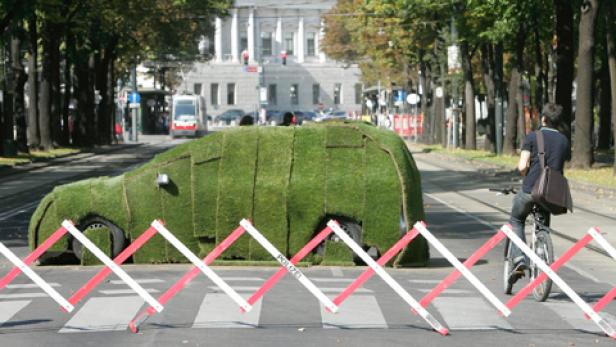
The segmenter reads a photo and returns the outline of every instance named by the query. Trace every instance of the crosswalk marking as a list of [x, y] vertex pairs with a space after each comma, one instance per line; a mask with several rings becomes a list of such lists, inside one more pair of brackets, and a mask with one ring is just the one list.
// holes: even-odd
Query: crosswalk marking
[[[579, 330], [591, 332], [603, 332], [592, 320], [585, 319], [584, 314], [573, 302], [543, 302], [541, 304], [546, 306], [553, 311], [563, 320], [576, 329]], [[608, 313], [602, 312], [599, 314], [613, 325], [616, 318]]]
[[512, 328], [509, 324], [503, 317], [499, 316], [496, 310], [482, 299], [477, 297], [439, 297], [432, 301], [445, 321], [450, 330], [467, 330], [490, 329], [506, 329], [511, 330]]
[[[118, 289], [116, 290], [99, 290], [99, 293], [106, 295], [118, 295], [123, 294], [121, 295], [130, 294], [134, 294], [135, 292], [131, 289]], [[145, 291], [149, 293], [157, 293], [160, 291], [159, 290], [151, 288], [144, 288]]]
[[2, 294], [0, 295], [0, 299], [15, 299], [36, 298], [42, 298], [47, 297], [49, 296], [45, 293], [41, 292], [34, 292], [30, 293], [24, 293], [6, 294]]
[[422, 279], [421, 279], [410, 279], [412, 280], [407, 280], [412, 283], [427, 284], [437, 284], [441, 282], [441, 280]]
[[258, 326], [260, 317], [262, 300], [257, 301], [250, 312], [242, 313], [236, 303], [224, 293], [208, 293], [203, 300], [193, 324], [193, 328], [255, 328]]
[[[469, 294], [474, 292], [470, 290], [459, 289], [456, 289], [448, 288], [449, 289], [445, 289], [442, 294]], [[423, 293], [427, 293], [432, 291], [432, 289], [418, 289], [418, 291]]]
[[27, 306], [32, 300], [27, 300], [25, 301], [16, 301], [0, 302], [0, 326], [1, 326], [11, 319], [13, 316]]
[[322, 323], [324, 328], [330, 328], [347, 329], [352, 328], [356, 329], [377, 328], [384, 329], [388, 327], [383, 314], [379, 306], [375, 297], [371, 295], [364, 295], [360, 296], [351, 296], [342, 304], [339, 311], [334, 314], [326, 311], [324, 306], [321, 303], [321, 311]]
[[[135, 282], [139, 284], [148, 284], [159, 283], [163, 283], [166, 281], [159, 279], [154, 279], [135, 279]], [[116, 285], [126, 285], [126, 283], [124, 281], [120, 280], [111, 280], [110, 283]]]
[[[242, 292], [254, 292], [256, 291], [261, 287], [251, 286], [231, 286], [235, 291]], [[328, 293], [337, 294], [343, 291], [346, 288], [336, 287], [318, 287], [324, 293]], [[373, 291], [365, 288], [358, 288], [354, 293], [373, 293]], [[216, 286], [209, 286], [210, 289], [215, 290], [221, 290]]]
[[[6, 286], [6, 288], [13, 289], [33, 289], [33, 288], [37, 289], [39, 288], [38, 285], [37, 285], [33, 283], [30, 283], [26, 284], [10, 284]], [[52, 287], [60, 287], [60, 284], [56, 283], [47, 283]]]
[[84, 305], [65, 325], [59, 332], [62, 333], [72, 333], [94, 331], [107, 331], [122, 330], [126, 329], [131, 319], [137, 314], [139, 309], [143, 306], [144, 302], [142, 298], [138, 296], [126, 296], [124, 297], [95, 297], [88, 300]]
[[349, 283], [355, 280], [351, 278], [309, 278], [314, 282], [327, 282], [338, 283], [336, 282], [345, 283]]

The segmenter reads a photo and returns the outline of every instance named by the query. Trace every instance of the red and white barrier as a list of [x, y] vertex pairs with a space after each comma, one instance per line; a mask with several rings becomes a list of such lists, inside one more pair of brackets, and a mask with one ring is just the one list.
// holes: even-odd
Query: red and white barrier
[[337, 222], [333, 221], [329, 221], [327, 224], [341, 240], [347, 244], [352, 250], [356, 254], [380, 277], [408, 304], [436, 331], [443, 335], [448, 335], [448, 329], [442, 326], [440, 322], [437, 320], [424, 308], [395, 280], [376, 262], [341, 228]]
[[[432, 234], [424, 225], [423, 223], [417, 222], [415, 227], [429, 243], [433, 245], [456, 269], [460, 273], [492, 304], [497, 308], [502, 315], [509, 316], [511, 312], [485, 285], [464, 265], [436, 238]], [[489, 247], [484, 245], [480, 250], [480, 253], [489, 250]], [[444, 282], [443, 286], [443, 290], [450, 284], [454, 282]], [[436, 297], [433, 293], [431, 297]]]
[[[532, 284], [535, 282], [540, 283], [541, 280], [545, 279], [544, 274], [550, 278], [586, 315], [610, 337], [616, 338], [616, 332], [612, 326], [587, 304], [558, 274], [532, 251], [525, 242], [520, 239], [512, 230], [510, 225], [504, 225], [501, 229], [514, 244], [518, 247], [540, 268], [543, 273], [538, 276]], [[561, 266], [566, 260], [560, 262], [556, 262], [552, 265], [556, 268], [555, 264]], [[572, 249], [582, 249], [576, 243]], [[572, 250], [571, 256], [577, 252]], [[526, 290], [526, 295], [532, 290]], [[509, 302], [513, 302], [514, 297]]]

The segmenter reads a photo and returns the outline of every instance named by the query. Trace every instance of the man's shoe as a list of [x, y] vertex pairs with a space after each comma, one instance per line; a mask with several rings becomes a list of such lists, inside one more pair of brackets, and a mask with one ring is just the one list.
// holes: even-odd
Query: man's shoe
[[515, 265], [509, 276], [509, 282], [510, 284], [514, 284], [519, 279], [523, 277], [524, 277], [527, 267], [526, 263], [522, 260], [521, 260], [515, 263]]

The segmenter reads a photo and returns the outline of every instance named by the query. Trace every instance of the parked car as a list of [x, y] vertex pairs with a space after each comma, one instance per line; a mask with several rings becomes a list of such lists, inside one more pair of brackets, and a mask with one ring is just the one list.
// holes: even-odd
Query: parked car
[[227, 125], [231, 125], [231, 122], [235, 122], [235, 124], [239, 124], [240, 119], [245, 115], [244, 111], [240, 109], [231, 109], [224, 112], [215, 119]]
[[[419, 174], [411, 154], [401, 139], [393, 133], [359, 122], [346, 121], [309, 124], [301, 127], [237, 127], [210, 134], [203, 138], [185, 143], [158, 155], [145, 165], [119, 176], [94, 178], [56, 187], [52, 192], [45, 196], [31, 218], [28, 235], [30, 249], [36, 248], [56, 230], [64, 219], [72, 220], [99, 247], [113, 257], [145, 231], [154, 219], [163, 219], [168, 229], [190, 249], [204, 257], [236, 228], [241, 218], [248, 218], [280, 250], [292, 256], [320, 231], [330, 218], [337, 219], [351, 236], [375, 257], [390, 248], [412, 224], [424, 218]], [[155, 236], [132, 256], [132, 262], [139, 263], [187, 262], [185, 258], [162, 238]], [[323, 242], [306, 260], [321, 264], [358, 261], [345, 245], [332, 238]], [[43, 263], [76, 256], [85, 265], [95, 260], [71, 235], [67, 235], [42, 257]], [[270, 255], [249, 237], [242, 237], [222, 255], [221, 259], [271, 261]], [[423, 238], [418, 237], [395, 259], [395, 265], [427, 265], [430, 249]]]
[[301, 124], [304, 122], [309, 122], [314, 121], [317, 116], [318, 116], [316, 112], [312, 111], [297, 111], [294, 113], [298, 116], [299, 120], [300, 125]]

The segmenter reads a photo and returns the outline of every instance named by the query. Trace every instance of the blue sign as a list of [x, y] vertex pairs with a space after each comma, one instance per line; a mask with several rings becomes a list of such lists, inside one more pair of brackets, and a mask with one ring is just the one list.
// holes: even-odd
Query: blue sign
[[406, 98], [406, 92], [402, 90], [398, 90], [396, 94], [395, 99], [396, 102], [404, 102], [404, 101]]
[[134, 104], [139, 104], [140, 102], [140, 94], [137, 92], [131, 92], [129, 96], [129, 103]]

